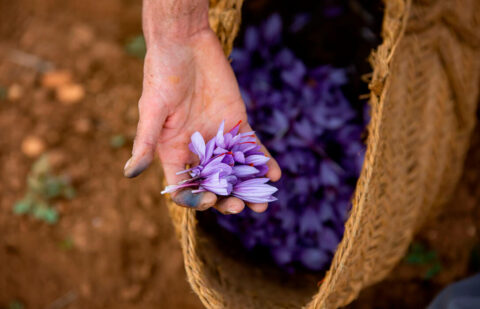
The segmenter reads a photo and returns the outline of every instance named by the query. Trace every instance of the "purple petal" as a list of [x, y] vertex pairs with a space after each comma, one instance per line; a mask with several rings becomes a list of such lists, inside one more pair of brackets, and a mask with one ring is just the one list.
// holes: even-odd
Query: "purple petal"
[[316, 248], [306, 248], [301, 251], [300, 256], [300, 261], [301, 261], [303, 265], [312, 270], [321, 270], [329, 260], [329, 258], [328, 254], [321, 250]]
[[245, 48], [250, 51], [257, 49], [259, 44], [259, 37], [257, 29], [256, 29], [253, 27], [248, 27], [245, 32]]
[[223, 154], [228, 152], [229, 151], [221, 147], [216, 147], [213, 152], [213, 154], [218, 155]]
[[232, 136], [234, 136], [238, 134], [239, 129], [241, 122], [240, 120], [229, 132]]
[[199, 157], [200, 161], [202, 161], [205, 156], [205, 151], [206, 149], [205, 142], [201, 134], [197, 131], [191, 137], [191, 142], [189, 145], [190, 150], [194, 153]]
[[225, 147], [224, 142], [224, 129], [225, 121], [223, 120], [219, 127], [218, 132], [217, 130], [216, 141], [216, 145], [223, 148]]
[[253, 164], [254, 166], [266, 164], [270, 159], [270, 158], [264, 155], [251, 155], [245, 158], [245, 163], [248, 164]]
[[257, 168], [247, 165], [239, 165], [233, 167], [233, 171], [232, 173], [236, 176], [242, 178], [252, 176], [259, 172]]
[[260, 171], [254, 176], [257, 177], [262, 177], [266, 175], [268, 173], [269, 169], [267, 165], [261, 165], [257, 166], [254, 166]]
[[205, 155], [203, 162], [204, 163], [210, 159], [212, 157], [214, 148], [215, 148], [215, 138], [213, 138], [206, 144], [206, 148]]
[[225, 178], [220, 178], [220, 173], [216, 173], [203, 180], [200, 185], [200, 187], [205, 189], [218, 195], [224, 195], [224, 196], [229, 194], [228, 190], [228, 183]]
[[266, 44], [273, 44], [277, 43], [280, 39], [281, 37], [282, 25], [282, 21], [280, 16], [278, 13], [270, 16], [264, 24], [263, 27], [263, 35], [264, 39], [269, 43]]
[[293, 252], [291, 248], [281, 247], [276, 247], [271, 250], [271, 252], [272, 256], [277, 264], [280, 265], [285, 265], [291, 262], [293, 258]]
[[240, 163], [245, 164], [245, 158], [244, 153], [240, 151], [236, 151], [235, 153], [234, 151], [234, 157], [235, 161]]

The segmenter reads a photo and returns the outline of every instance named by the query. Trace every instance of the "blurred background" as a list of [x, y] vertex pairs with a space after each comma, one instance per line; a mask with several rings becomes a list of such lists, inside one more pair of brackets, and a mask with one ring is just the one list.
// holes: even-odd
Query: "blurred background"
[[[0, 202], [0, 308], [201, 308], [201, 304], [188, 285], [183, 268], [183, 258], [160, 193], [162, 186], [160, 167], [156, 164], [140, 177], [132, 180], [125, 179], [122, 174], [124, 163], [129, 157], [138, 117], [137, 103], [141, 90], [144, 43], [141, 34], [141, 0], [68, 1], [56, 0], [0, 0]], [[405, 258], [385, 281], [364, 291], [349, 308], [422, 308], [448, 283], [463, 278], [480, 270], [480, 250], [478, 232], [480, 225], [480, 211], [477, 205], [480, 195], [478, 169], [480, 165], [480, 147], [473, 147], [468, 156], [465, 171], [454, 198], [439, 217], [422, 230]], [[268, 8], [267, 1], [247, 1], [246, 10], [253, 12]], [[473, 145], [480, 146], [480, 136], [477, 129], [472, 140]]]

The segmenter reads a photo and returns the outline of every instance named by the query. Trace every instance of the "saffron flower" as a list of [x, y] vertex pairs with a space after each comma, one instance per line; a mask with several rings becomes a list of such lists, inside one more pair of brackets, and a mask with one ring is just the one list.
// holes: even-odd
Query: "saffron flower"
[[199, 132], [195, 132], [191, 137], [189, 148], [199, 158], [199, 164], [192, 168], [176, 173], [178, 175], [187, 173], [192, 177], [175, 185], [168, 185], [161, 194], [171, 193], [183, 188], [193, 188], [192, 193], [209, 191], [221, 196], [235, 196], [247, 202], [258, 203], [271, 202], [277, 199], [271, 195], [277, 191], [276, 187], [266, 184], [269, 178], [257, 178], [264, 176], [268, 170], [267, 162], [270, 158], [266, 157], [260, 150], [260, 146], [256, 142], [254, 132], [239, 133], [240, 122], [228, 132], [224, 134], [224, 120], [220, 126], [215, 137], [206, 143], [203, 137]]

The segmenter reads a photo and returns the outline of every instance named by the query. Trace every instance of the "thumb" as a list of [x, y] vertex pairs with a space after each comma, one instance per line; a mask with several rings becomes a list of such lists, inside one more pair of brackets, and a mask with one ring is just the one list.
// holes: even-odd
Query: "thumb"
[[126, 163], [124, 169], [124, 176], [130, 178], [136, 177], [149, 166], [154, 157], [156, 146], [158, 140], [165, 121], [168, 115], [167, 110], [164, 105], [159, 102], [158, 98], [154, 98], [153, 96], [146, 96], [143, 94], [139, 101], [139, 117], [140, 117], [134, 142], [131, 158]]

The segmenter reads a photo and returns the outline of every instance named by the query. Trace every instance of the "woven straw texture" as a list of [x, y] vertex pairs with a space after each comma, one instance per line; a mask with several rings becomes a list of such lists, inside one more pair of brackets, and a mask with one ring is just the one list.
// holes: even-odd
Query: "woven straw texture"
[[[197, 224], [194, 210], [179, 207], [168, 201], [170, 213], [181, 242], [188, 279], [193, 289], [207, 308], [336, 308], [346, 305], [356, 298], [361, 289], [383, 279], [403, 256], [415, 232], [421, 224], [433, 216], [450, 197], [461, 173], [470, 135], [475, 124], [480, 81], [480, 0], [386, 0], [382, 33], [383, 42], [371, 56], [373, 72], [370, 84], [372, 113], [365, 161], [353, 199], [353, 207], [346, 225], [346, 231], [323, 283], [317, 288], [315, 276], [303, 275], [285, 277], [234, 257]], [[231, 51], [231, 45], [239, 27], [242, 0], [211, 0], [210, 24], [217, 33], [227, 54]]]

